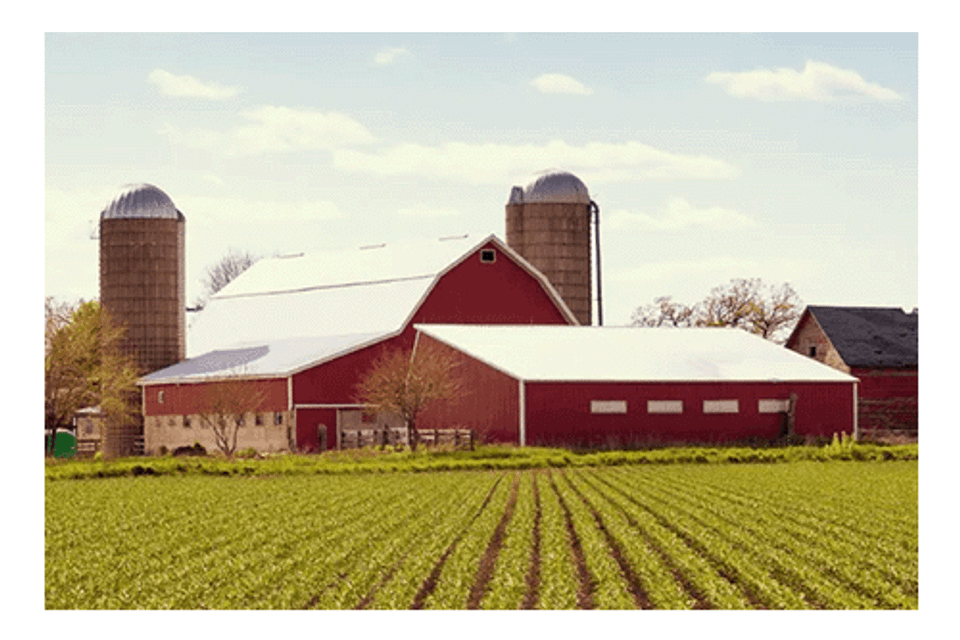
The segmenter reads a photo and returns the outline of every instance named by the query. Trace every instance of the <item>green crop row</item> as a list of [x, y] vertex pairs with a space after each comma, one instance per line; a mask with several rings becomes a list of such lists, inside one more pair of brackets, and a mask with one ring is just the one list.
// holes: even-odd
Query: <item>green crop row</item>
[[47, 483], [45, 499], [45, 603], [49, 609], [349, 609], [467, 608], [504, 609], [638, 608], [915, 609], [919, 607], [917, 462], [891, 463], [804, 463], [788, 465], [578, 467], [532, 471], [332, 476], [224, 477], [192, 475]]

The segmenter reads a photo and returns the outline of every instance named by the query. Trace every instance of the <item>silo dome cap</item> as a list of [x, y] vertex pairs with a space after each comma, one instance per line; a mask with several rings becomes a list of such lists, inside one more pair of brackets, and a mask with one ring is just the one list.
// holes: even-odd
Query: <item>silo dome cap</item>
[[136, 218], [154, 218], [183, 220], [184, 216], [176, 207], [170, 197], [162, 190], [152, 185], [143, 183], [125, 185], [122, 190], [105, 208], [101, 214], [101, 219]]
[[567, 203], [590, 204], [590, 197], [587, 187], [578, 177], [571, 173], [560, 171], [552, 171], [543, 174], [530, 183], [522, 190], [518, 187], [514, 187], [510, 198], [511, 203], [521, 202], [526, 203]]

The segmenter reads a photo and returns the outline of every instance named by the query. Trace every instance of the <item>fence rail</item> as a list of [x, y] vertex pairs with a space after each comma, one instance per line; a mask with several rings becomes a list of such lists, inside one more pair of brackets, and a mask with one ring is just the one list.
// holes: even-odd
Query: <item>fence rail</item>
[[[361, 448], [365, 446], [396, 445], [409, 444], [407, 429], [354, 429], [341, 431], [340, 449], [347, 449]], [[420, 429], [418, 433], [417, 443], [428, 447], [448, 445], [458, 449], [474, 450], [475, 438], [473, 431], [469, 429]]]

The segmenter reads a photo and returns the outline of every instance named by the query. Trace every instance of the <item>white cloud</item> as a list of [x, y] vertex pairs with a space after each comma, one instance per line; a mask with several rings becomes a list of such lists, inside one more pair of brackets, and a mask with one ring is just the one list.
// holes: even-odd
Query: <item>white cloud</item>
[[179, 76], [161, 69], [156, 69], [147, 76], [149, 81], [159, 87], [161, 94], [177, 97], [184, 97], [214, 100], [222, 100], [236, 96], [241, 90], [237, 87], [228, 87], [213, 83], [204, 83], [194, 77], [185, 75]]
[[866, 81], [855, 71], [841, 69], [821, 62], [807, 61], [802, 73], [788, 67], [774, 70], [762, 69], [746, 72], [715, 72], [706, 77], [707, 82], [720, 85], [728, 94], [741, 98], [750, 98], [765, 101], [803, 100], [820, 101], [830, 101], [853, 95], [857, 95], [881, 101], [894, 101], [905, 99], [892, 90]]
[[705, 156], [688, 156], [666, 152], [638, 142], [611, 143], [591, 143], [576, 147], [559, 140], [541, 145], [476, 144], [453, 142], [431, 147], [410, 143], [401, 144], [376, 152], [347, 149], [334, 149], [334, 166], [342, 170], [391, 176], [412, 175], [453, 180], [476, 184], [505, 183], [530, 176], [532, 168], [561, 166], [575, 173], [588, 184], [625, 181], [735, 178], [741, 173], [738, 168], [723, 161]]
[[346, 145], [374, 143], [376, 139], [364, 126], [349, 116], [338, 113], [326, 113], [273, 106], [264, 106], [254, 110], [244, 112], [240, 115], [251, 123], [225, 132], [221, 132], [198, 128], [183, 130], [167, 122], [159, 132], [170, 136], [174, 143], [197, 149], [208, 149], [232, 156], [239, 156], [289, 152], [303, 150], [331, 149]]
[[225, 224], [238, 225], [268, 223], [275, 226], [280, 226], [295, 223], [326, 221], [345, 217], [334, 202], [325, 200], [269, 201], [232, 197], [208, 197], [184, 196], [177, 199], [177, 205], [187, 218], [188, 224], [215, 228]]
[[374, 58], [375, 63], [384, 65], [387, 64], [393, 64], [401, 57], [410, 54], [409, 50], [403, 47], [388, 47], [377, 52]]
[[553, 73], [547, 73], [539, 76], [529, 83], [543, 93], [558, 93], [580, 95], [589, 95], [593, 93], [593, 90], [587, 87], [575, 79], [565, 74]]
[[407, 218], [433, 218], [452, 217], [460, 215], [459, 210], [448, 207], [440, 207], [425, 205], [415, 205], [410, 207], [405, 207], [398, 209], [397, 213], [402, 217]]
[[755, 225], [754, 220], [744, 214], [717, 206], [697, 209], [682, 198], [671, 198], [668, 202], [666, 208], [655, 215], [619, 210], [612, 212], [603, 223], [608, 229], [621, 230], [637, 229], [648, 231], [682, 231], [693, 229], [726, 230], [750, 227]]

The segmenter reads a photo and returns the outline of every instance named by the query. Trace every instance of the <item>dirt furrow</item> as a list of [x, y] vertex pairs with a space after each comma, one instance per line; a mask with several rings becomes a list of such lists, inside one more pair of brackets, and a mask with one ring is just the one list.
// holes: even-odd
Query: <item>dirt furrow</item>
[[563, 497], [557, 489], [554, 479], [551, 473], [550, 478], [550, 485], [557, 497], [564, 515], [567, 530], [579, 580], [579, 587], [577, 597], [579, 609], [595, 609], [593, 594], [594, 578], [590, 573], [580, 541], [575, 529], [571, 512]]
[[467, 604], [467, 609], [477, 609], [484, 596], [493, 573], [496, 561], [503, 543], [504, 532], [512, 517], [516, 505], [519, 488], [520, 477], [518, 474], [514, 481], [506, 507], [486, 549], [479, 565], [478, 572], [469, 596]]
[[536, 471], [531, 476], [535, 505], [533, 531], [533, 547], [531, 553], [530, 566], [526, 578], [527, 591], [521, 609], [532, 609], [536, 606], [539, 596], [540, 574], [540, 537], [541, 507], [539, 494], [535, 478]]

